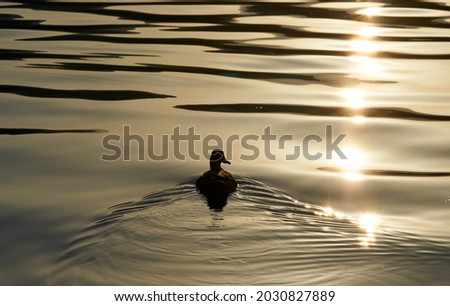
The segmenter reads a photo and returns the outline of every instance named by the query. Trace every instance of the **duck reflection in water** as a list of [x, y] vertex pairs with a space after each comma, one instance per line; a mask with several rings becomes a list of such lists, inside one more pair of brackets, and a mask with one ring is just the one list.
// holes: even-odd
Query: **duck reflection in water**
[[210, 159], [210, 170], [205, 172], [202, 176], [197, 179], [196, 185], [199, 190], [207, 199], [207, 203], [211, 210], [220, 211], [226, 206], [228, 197], [229, 194], [236, 191], [237, 183], [233, 176], [228, 172], [222, 169], [221, 163], [232, 164], [225, 158], [223, 150], [216, 149], [212, 151]]

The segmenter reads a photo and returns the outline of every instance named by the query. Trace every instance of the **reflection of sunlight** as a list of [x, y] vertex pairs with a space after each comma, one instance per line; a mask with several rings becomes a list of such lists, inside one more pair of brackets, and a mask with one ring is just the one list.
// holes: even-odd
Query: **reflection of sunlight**
[[378, 51], [378, 49], [379, 49], [377, 44], [371, 41], [365, 40], [354, 40], [352, 41], [351, 42], [351, 47], [353, 48], [355, 52], [362, 53], [374, 53]]
[[353, 172], [346, 172], [348, 173], [344, 173], [344, 178], [350, 181], [361, 181], [365, 178], [364, 177], [361, 173]]
[[366, 118], [363, 116], [354, 116], [351, 118], [352, 122], [356, 123], [361, 124], [366, 122]]
[[346, 216], [342, 213], [340, 212], [336, 212], [334, 213], [335, 217], [337, 217], [339, 219], [344, 219], [345, 217]]
[[379, 14], [381, 12], [381, 8], [379, 7], [369, 7], [361, 11], [362, 14], [371, 17], [369, 16], [373, 16]]
[[367, 104], [368, 103], [364, 100], [350, 100], [348, 101], [347, 102], [347, 106], [351, 108], [362, 108], [366, 106]]
[[342, 90], [340, 94], [343, 98], [351, 100], [362, 99], [365, 95], [364, 91], [362, 89], [356, 88], [349, 88]]
[[344, 213], [336, 211], [330, 207], [324, 207], [321, 212], [316, 212], [314, 213], [321, 216], [330, 217], [334, 217], [338, 219], [346, 219], [351, 220], [351, 218], [350, 216], [346, 216]]
[[348, 159], [340, 159], [337, 161], [337, 165], [345, 170], [354, 170], [361, 169], [365, 162], [365, 160], [364, 156], [360, 150], [354, 148], [350, 148], [348, 149], [344, 149], [343, 152], [347, 158]]
[[359, 36], [368, 38], [376, 36], [378, 33], [378, 29], [374, 27], [368, 27], [366, 28], [362, 28], [359, 32]]
[[364, 179], [364, 175], [360, 171], [363, 167], [365, 163], [365, 159], [363, 154], [360, 150], [353, 148], [343, 149], [343, 152], [347, 159], [340, 159], [336, 160], [336, 166], [340, 168], [343, 173], [343, 177], [351, 181], [360, 181]]
[[365, 107], [367, 103], [364, 99], [365, 93], [364, 91], [358, 88], [349, 88], [342, 90], [340, 94], [343, 98], [347, 100], [347, 106], [353, 108], [360, 108]]
[[325, 216], [331, 216], [333, 213], [333, 209], [329, 207], [325, 208], [323, 210]]
[[[354, 218], [350, 215], [335, 211], [334, 209], [328, 206], [321, 209], [314, 214], [324, 217], [328, 217], [335, 218], [342, 220], [347, 220], [352, 223], [358, 226], [362, 230], [357, 238], [361, 247], [369, 247], [375, 244], [376, 240], [376, 236], [382, 231], [379, 229], [380, 223], [380, 217], [375, 214], [369, 213], [362, 214], [358, 217]], [[324, 226], [323, 230], [327, 231], [331, 228], [328, 226]]]
[[[376, 240], [376, 235], [382, 231], [379, 229], [380, 223], [380, 219], [377, 215], [369, 213], [363, 214], [356, 218], [354, 218], [350, 215], [335, 211], [330, 207], [325, 207], [320, 210], [315, 212], [315, 214], [320, 216], [325, 217], [337, 218], [343, 220], [347, 220], [354, 224], [356, 224], [362, 231], [357, 238], [359, 243], [362, 247], [369, 247], [375, 244]], [[331, 228], [328, 226], [324, 226], [323, 230], [327, 231]]]
[[[359, 72], [372, 77], [380, 76], [384, 75], [382, 72], [381, 65], [373, 61], [373, 53], [378, 52], [380, 47], [377, 43], [372, 40], [379, 32], [379, 28], [371, 26], [367, 27], [361, 28], [358, 32], [359, 39], [355, 39], [350, 42], [351, 46], [356, 54], [351, 56], [351, 60], [361, 63], [358, 68]], [[380, 9], [376, 7], [367, 8], [370, 9]]]
[[362, 246], [367, 247], [375, 243], [375, 233], [377, 232], [380, 221], [379, 217], [373, 214], [364, 214], [359, 218], [358, 223], [361, 229], [365, 230], [365, 236], [359, 237], [361, 247]]
[[349, 58], [353, 61], [355, 62], [366, 63], [371, 61], [371, 57], [364, 56], [358, 55], [351, 55]]
[[378, 216], [371, 214], [363, 214], [359, 219], [359, 224], [361, 228], [365, 230], [369, 233], [373, 233], [376, 231], [378, 224], [379, 226], [380, 221]]
[[377, 77], [382, 77], [386, 75], [383, 71], [382, 65], [376, 62], [375, 61], [372, 57], [354, 55], [350, 57], [351, 62], [352, 61], [358, 63], [357, 69], [359, 73], [360, 73], [374, 77], [379, 76]]

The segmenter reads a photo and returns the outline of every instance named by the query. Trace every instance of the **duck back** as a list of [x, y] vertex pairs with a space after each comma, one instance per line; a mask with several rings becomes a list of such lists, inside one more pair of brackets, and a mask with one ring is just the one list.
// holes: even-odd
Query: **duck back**
[[217, 173], [212, 171], [207, 171], [197, 180], [196, 185], [202, 194], [209, 195], [227, 195], [232, 192], [236, 191], [237, 183], [230, 173], [223, 170]]

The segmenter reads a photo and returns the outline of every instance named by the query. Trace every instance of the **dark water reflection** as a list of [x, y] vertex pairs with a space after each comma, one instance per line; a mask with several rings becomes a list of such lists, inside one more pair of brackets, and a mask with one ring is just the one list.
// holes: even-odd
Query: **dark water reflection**
[[69, 133], [103, 133], [107, 132], [106, 130], [84, 129], [62, 130], [39, 129], [18, 128], [0, 128], [0, 135], [17, 135], [38, 134], [48, 134]]
[[358, 115], [367, 118], [379, 118], [413, 120], [438, 121], [450, 121], [450, 116], [446, 116], [421, 113], [405, 108], [395, 108], [391, 107], [381, 108], [372, 108], [367, 107], [362, 109], [350, 109], [346, 107], [333, 107], [302, 105], [261, 104], [237, 104], [191, 105], [179, 105], [175, 108], [198, 111], [221, 112], [250, 113], [278, 113], [317, 116], [346, 117], [351, 117]]
[[[1, 169], [0, 226], [0, 284], [359, 284], [364, 285], [381, 284], [449, 284], [450, 152], [450, 91], [450, 3], [446, 1], [273, 1], [108, 1], [14, 1], [0, 2], [0, 165]], [[278, 135], [293, 135], [296, 140], [311, 134], [322, 135], [325, 125], [332, 125], [335, 132], [348, 134], [342, 149], [351, 158], [288, 161], [279, 150], [274, 161], [261, 156], [250, 162], [238, 158], [249, 151], [235, 143], [229, 170], [240, 178], [240, 191], [229, 198], [225, 206], [211, 211], [190, 180], [176, 185], [186, 177], [203, 173], [207, 161], [184, 160], [101, 162], [101, 139], [108, 133], [122, 134], [124, 125], [129, 125], [136, 134], [168, 135], [177, 126], [184, 130], [193, 125], [203, 135], [256, 135], [269, 125]], [[262, 144], [253, 144], [263, 152]]]
[[28, 97], [51, 98], [80, 99], [102, 101], [107, 100], [107, 101], [140, 99], [161, 98], [168, 98], [173, 96], [138, 91], [116, 90], [105, 91], [95, 90], [63, 90], [32, 87], [28, 86], [8, 85], [0, 85], [0, 92], [7, 93], [12, 93]]

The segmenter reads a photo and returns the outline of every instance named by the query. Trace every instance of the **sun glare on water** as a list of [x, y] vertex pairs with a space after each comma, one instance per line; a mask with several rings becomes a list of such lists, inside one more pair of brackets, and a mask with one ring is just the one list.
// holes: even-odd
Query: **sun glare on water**
[[365, 231], [365, 235], [357, 238], [360, 242], [360, 245], [364, 247], [368, 247], [374, 244], [376, 240], [375, 238], [376, 234], [378, 231], [378, 227], [380, 223], [380, 219], [377, 215], [371, 214], [362, 214], [358, 220], [359, 227], [363, 230]]
[[358, 31], [359, 36], [369, 38], [375, 37], [379, 32], [378, 28], [374, 27], [364, 27]]
[[[363, 214], [358, 217], [353, 217], [337, 211], [328, 206], [321, 209], [323, 210], [314, 213], [320, 216], [325, 217], [336, 218], [342, 220], [347, 220], [352, 223], [358, 226], [362, 231], [357, 238], [357, 240], [360, 246], [366, 248], [372, 246], [376, 243], [376, 237], [380, 232], [379, 225], [380, 227], [380, 218], [378, 215], [371, 213], [367, 213]], [[329, 230], [329, 227], [324, 227], [324, 230]]]
[[346, 149], [343, 149], [343, 153], [348, 158], [344, 159], [336, 159], [336, 166], [342, 171], [343, 175], [347, 180], [356, 181], [360, 181], [364, 179], [364, 176], [361, 172], [365, 164], [365, 158], [363, 153], [361, 150], [354, 148], [350, 148]]
[[382, 8], [377, 6], [372, 6], [374, 7], [368, 7], [362, 10], [361, 13], [361, 14], [366, 16], [369, 17], [375, 16], [379, 14], [382, 10]]
[[342, 90], [340, 94], [342, 98], [346, 101], [347, 106], [351, 108], [362, 108], [367, 105], [367, 103], [365, 99], [365, 93], [362, 89], [356, 88], [347, 88], [343, 90]]
[[358, 53], [376, 53], [379, 49], [378, 45], [374, 42], [367, 40], [355, 40], [351, 41], [351, 46], [354, 51]]

